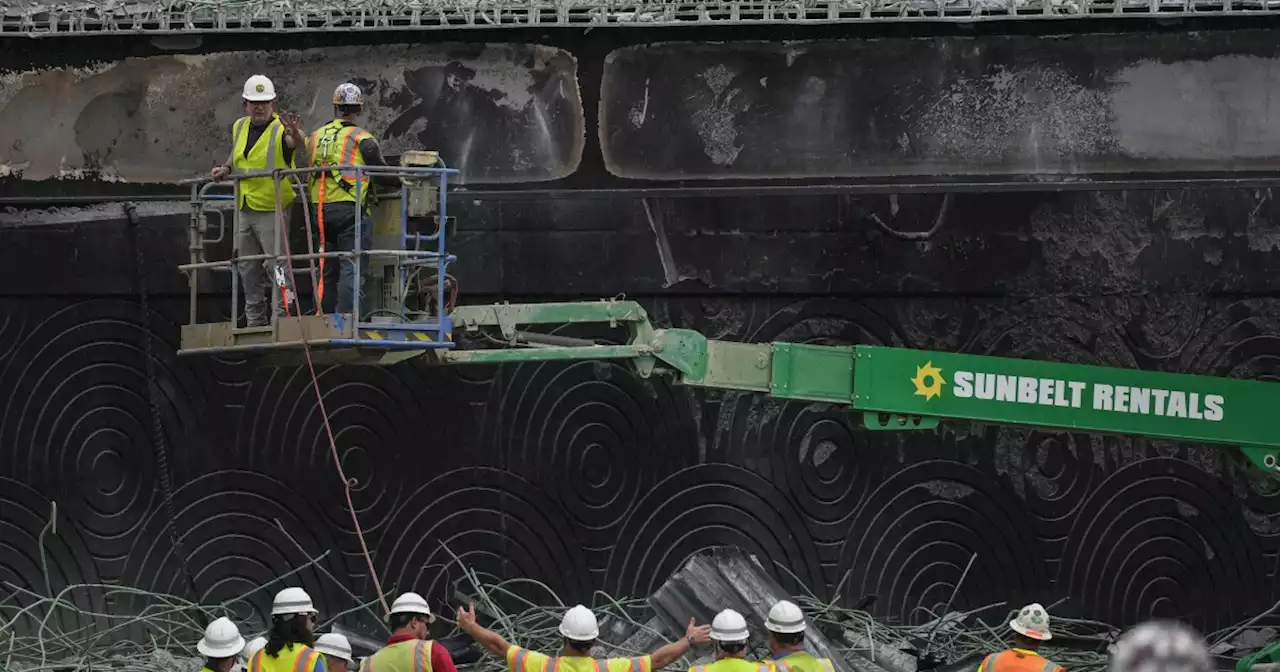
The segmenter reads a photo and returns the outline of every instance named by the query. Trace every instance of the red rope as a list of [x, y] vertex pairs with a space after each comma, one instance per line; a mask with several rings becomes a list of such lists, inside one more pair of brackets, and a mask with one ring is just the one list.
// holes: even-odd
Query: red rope
[[[285, 304], [286, 315], [297, 319], [302, 338], [302, 342], [305, 358], [334, 463], [339, 476], [343, 483], [346, 502], [358, 540], [379, 600], [386, 615], [390, 611], [360, 525], [352, 497], [352, 488], [359, 483], [356, 479], [349, 479], [343, 470], [335, 439], [312, 357], [300, 304], [298, 308], [298, 314], [295, 316], [287, 300]], [[293, 279], [293, 264], [289, 242], [286, 220], [282, 207], [278, 207], [284, 252], [290, 272], [284, 277]], [[277, 181], [277, 203], [279, 203], [279, 181]], [[313, 293], [315, 283], [313, 279]]]

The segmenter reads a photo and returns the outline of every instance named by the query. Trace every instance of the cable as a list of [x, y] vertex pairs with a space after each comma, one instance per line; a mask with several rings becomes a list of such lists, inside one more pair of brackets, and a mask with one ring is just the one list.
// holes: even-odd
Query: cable
[[[311, 354], [308, 336], [300, 305], [295, 316], [287, 301], [285, 305], [286, 316], [296, 318], [301, 336], [304, 355], [334, 463], [344, 488], [344, 494], [358, 540], [379, 600], [386, 615], [390, 611], [360, 525], [352, 497], [352, 489], [358, 482], [347, 477], [342, 467], [333, 431]], [[282, 227], [282, 233], [280, 237], [289, 270], [289, 278], [293, 277], [293, 262], [289, 241], [287, 222], [281, 207], [277, 206], [279, 217], [278, 225]], [[276, 199], [279, 203], [279, 182], [277, 181]], [[317, 291], [313, 277], [313, 294]], [[321, 177], [322, 186], [325, 180]]]
[[145, 263], [139, 236], [140, 220], [134, 202], [126, 202], [123, 207], [129, 227], [130, 237], [134, 248], [137, 265], [137, 286], [141, 309], [144, 338], [144, 368], [147, 381], [147, 397], [150, 411], [151, 431], [162, 495], [168, 519], [166, 528], [175, 552], [179, 558], [181, 571], [193, 599], [198, 599], [199, 595], [189, 568], [185, 551], [175, 527], [177, 519], [166, 443], [158, 398], [159, 393], [156, 378], [153, 336], [151, 326]]

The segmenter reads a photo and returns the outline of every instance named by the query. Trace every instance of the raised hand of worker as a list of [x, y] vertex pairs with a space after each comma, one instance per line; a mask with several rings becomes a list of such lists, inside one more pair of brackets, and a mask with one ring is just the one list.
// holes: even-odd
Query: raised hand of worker
[[461, 607], [457, 610], [456, 617], [456, 622], [460, 630], [469, 633], [476, 625], [476, 620], [474, 608], [474, 604], [472, 602], [467, 608]]
[[700, 644], [704, 644], [710, 641], [711, 625], [696, 626], [694, 618], [691, 618], [687, 627], [686, 637]]
[[291, 112], [285, 112], [281, 114], [282, 123], [288, 135], [296, 139], [305, 139], [301, 126], [301, 118], [297, 113]]
[[224, 165], [222, 165], [213, 167], [210, 173], [211, 177], [214, 181], [221, 181], [230, 174], [230, 168]]

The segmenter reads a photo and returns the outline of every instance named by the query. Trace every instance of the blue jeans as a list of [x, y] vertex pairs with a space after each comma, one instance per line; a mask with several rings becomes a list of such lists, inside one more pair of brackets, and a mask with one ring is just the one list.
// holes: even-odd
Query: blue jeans
[[[352, 258], [326, 259], [323, 277], [324, 294], [321, 307], [323, 313], [352, 313], [354, 308], [356, 264]], [[324, 243], [326, 252], [355, 251], [355, 217], [356, 207], [354, 202], [326, 203], [323, 207], [325, 230]], [[373, 242], [373, 222], [366, 208], [361, 217], [361, 250], [370, 250]], [[365, 307], [365, 287], [368, 281], [368, 257], [360, 257], [359, 270], [361, 277], [361, 304]]]

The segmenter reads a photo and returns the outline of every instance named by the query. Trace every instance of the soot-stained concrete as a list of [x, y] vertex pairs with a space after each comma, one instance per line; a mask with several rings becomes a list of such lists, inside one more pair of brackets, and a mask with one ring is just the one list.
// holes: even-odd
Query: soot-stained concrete
[[573, 55], [557, 48], [532, 45], [467, 45], [429, 44], [143, 57], [80, 68], [57, 68], [5, 74], [0, 80], [0, 113], [9, 121], [0, 130], [0, 177], [19, 173], [24, 180], [90, 176], [98, 179], [134, 182], [164, 182], [200, 175], [228, 152], [231, 123], [243, 113], [239, 89], [250, 74], [267, 74], [277, 85], [280, 109], [300, 111], [309, 130], [332, 119], [330, 97], [337, 84], [352, 80], [365, 90], [368, 114], [361, 123], [381, 139], [385, 153], [394, 155], [406, 149], [436, 149], [472, 182], [534, 182], [558, 178], [573, 172], [581, 159], [585, 129]]
[[1280, 168], [1280, 108], [1269, 102], [1280, 96], [1280, 45], [1257, 31], [1225, 36], [1175, 34], [1075, 35], [1067, 37], [994, 36], [792, 42], [672, 43], [622, 47], [607, 56], [601, 87], [600, 142], [608, 171], [621, 177], [653, 179], [1001, 174], [1098, 174], [1139, 170], [1204, 171]]

